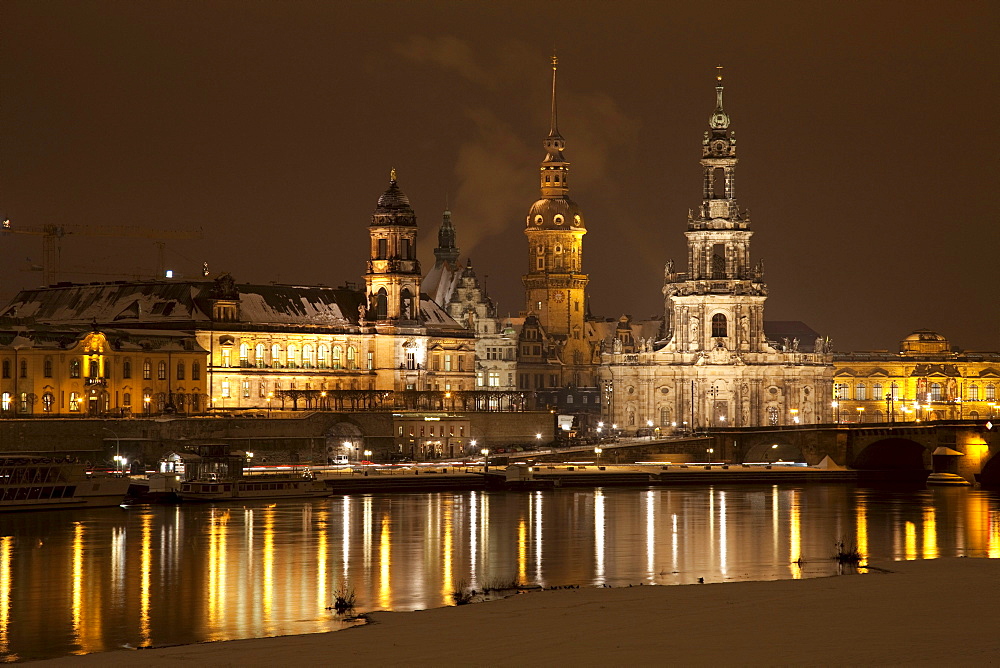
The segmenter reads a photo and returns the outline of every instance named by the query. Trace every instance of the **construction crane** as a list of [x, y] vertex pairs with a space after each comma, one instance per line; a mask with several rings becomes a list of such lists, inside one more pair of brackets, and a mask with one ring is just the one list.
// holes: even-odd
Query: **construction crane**
[[164, 259], [164, 240], [189, 240], [202, 238], [202, 230], [168, 230], [143, 228], [136, 226], [110, 226], [67, 224], [50, 224], [34, 226], [12, 226], [10, 220], [4, 220], [0, 226], [0, 234], [23, 234], [41, 236], [43, 253], [42, 262], [43, 285], [52, 285], [58, 281], [60, 267], [61, 239], [68, 235], [115, 237], [148, 238], [157, 240], [159, 269], [162, 276]]

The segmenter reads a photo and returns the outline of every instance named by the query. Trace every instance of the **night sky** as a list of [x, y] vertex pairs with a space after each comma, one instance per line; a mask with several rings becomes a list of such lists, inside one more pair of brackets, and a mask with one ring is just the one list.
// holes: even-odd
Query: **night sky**
[[[464, 257], [469, 256], [503, 315], [523, 309], [521, 275], [528, 267], [523, 221], [538, 192], [537, 169], [548, 128], [549, 58], [555, 48], [560, 60], [559, 122], [571, 168], [571, 194], [585, 212], [584, 263], [594, 315], [645, 318], [661, 313], [663, 265], [672, 257], [683, 271], [687, 210], [701, 203], [700, 142], [714, 106], [714, 67], [725, 65], [726, 103], [738, 141], [737, 198], [752, 213], [752, 257], [766, 261], [767, 320], [801, 320], [833, 339], [836, 350], [894, 349], [915, 328], [932, 328], [965, 349], [1000, 350], [997, 94], [996, 2], [731, 3], [577, 2], [75, 2], [5, 0], [0, 6], [0, 214], [18, 225], [67, 224], [204, 229], [204, 240], [169, 242], [166, 263], [181, 275], [198, 276], [202, 262], [241, 281], [336, 285], [363, 281], [370, 215], [393, 167], [419, 218], [424, 271], [431, 267], [442, 212], [449, 204]], [[63, 280], [94, 281], [154, 274], [157, 253], [151, 240], [77, 236], [62, 241]], [[39, 236], [0, 236], [0, 302], [42, 279], [22, 268], [42, 260]]]

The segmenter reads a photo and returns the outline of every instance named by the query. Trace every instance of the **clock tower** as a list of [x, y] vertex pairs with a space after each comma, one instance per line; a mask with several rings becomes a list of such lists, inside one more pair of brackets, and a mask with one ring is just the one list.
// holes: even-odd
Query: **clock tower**
[[559, 132], [557, 122], [557, 58], [553, 55], [550, 131], [543, 143], [546, 155], [540, 166], [540, 198], [531, 206], [527, 216], [525, 232], [528, 243], [528, 272], [522, 277], [526, 300], [525, 315], [535, 315], [567, 372], [573, 375], [562, 377], [562, 384], [591, 384], [580, 376], [580, 366], [590, 364], [590, 348], [585, 336], [585, 291], [589, 278], [582, 271], [582, 238], [587, 233], [581, 208], [569, 196], [569, 163], [563, 155], [565, 141]]

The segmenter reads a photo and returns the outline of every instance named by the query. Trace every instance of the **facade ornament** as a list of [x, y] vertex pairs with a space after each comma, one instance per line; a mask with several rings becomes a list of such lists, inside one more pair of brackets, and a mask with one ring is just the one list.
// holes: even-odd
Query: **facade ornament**
[[788, 338], [783, 336], [782, 341], [782, 345], [783, 351], [787, 351], [790, 350], [790, 342]]
[[367, 311], [366, 306], [364, 302], [361, 302], [358, 307], [359, 323], [364, 323], [366, 316]]
[[792, 339], [791, 346], [792, 352], [798, 352], [799, 342], [798, 338], [797, 337]]
[[817, 337], [814, 343], [814, 353], [824, 353], [824, 341], [821, 336]]
[[691, 342], [696, 342], [699, 340], [700, 328], [700, 323], [699, 319], [697, 315], [691, 315], [689, 321], [689, 326]]
[[620, 339], [616, 337], [613, 342], [613, 353], [622, 353], [622, 343]]

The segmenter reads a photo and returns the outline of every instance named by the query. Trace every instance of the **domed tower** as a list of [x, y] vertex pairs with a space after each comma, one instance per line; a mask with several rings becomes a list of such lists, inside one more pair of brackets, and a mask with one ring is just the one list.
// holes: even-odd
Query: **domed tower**
[[369, 229], [371, 242], [370, 257], [365, 277], [368, 299], [367, 319], [371, 321], [413, 324], [419, 319], [420, 281], [420, 265], [416, 255], [417, 220], [408, 198], [397, 185], [396, 172], [392, 169], [388, 188], [379, 198]]
[[703, 171], [703, 201], [696, 212], [689, 211], [687, 237], [688, 253], [687, 274], [674, 272], [672, 261], [668, 263], [663, 291], [673, 350], [700, 351], [721, 348], [733, 351], [762, 352], [766, 346], [763, 325], [763, 310], [767, 292], [763, 279], [761, 265], [750, 267], [750, 221], [748, 213], [737, 205], [735, 194], [736, 139], [729, 129], [730, 119], [723, 106], [723, 87], [721, 69], [716, 82], [717, 107], [710, 117], [710, 130], [705, 132], [700, 163]]
[[569, 196], [569, 163], [562, 154], [566, 143], [558, 131], [556, 86], [558, 59], [552, 56], [552, 86], [550, 131], [543, 144], [547, 153], [540, 166], [540, 198], [531, 206], [526, 221], [529, 263], [528, 272], [522, 278], [526, 292], [526, 314], [535, 314], [548, 336], [564, 342], [563, 364], [580, 364], [590, 360], [584, 336], [585, 305], [585, 289], [589, 279], [582, 271], [582, 239], [586, 231], [582, 210]]

